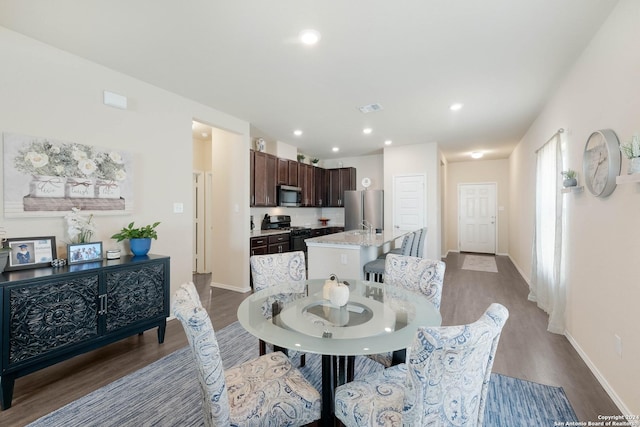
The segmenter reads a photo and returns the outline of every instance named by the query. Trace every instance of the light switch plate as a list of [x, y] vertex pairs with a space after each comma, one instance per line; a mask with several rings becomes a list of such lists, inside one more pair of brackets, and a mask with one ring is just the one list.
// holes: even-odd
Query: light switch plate
[[173, 204], [173, 212], [176, 213], [183, 213], [184, 211], [184, 207], [183, 203], [179, 202], [177, 202]]

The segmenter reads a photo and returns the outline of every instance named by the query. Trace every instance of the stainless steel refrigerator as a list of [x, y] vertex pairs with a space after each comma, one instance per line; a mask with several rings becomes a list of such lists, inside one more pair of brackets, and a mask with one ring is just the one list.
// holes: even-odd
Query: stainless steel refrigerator
[[375, 190], [353, 191], [349, 190], [344, 192], [345, 231], [352, 230], [363, 229], [362, 223], [365, 219], [369, 223], [376, 229], [383, 229], [384, 225], [384, 195], [383, 190]]

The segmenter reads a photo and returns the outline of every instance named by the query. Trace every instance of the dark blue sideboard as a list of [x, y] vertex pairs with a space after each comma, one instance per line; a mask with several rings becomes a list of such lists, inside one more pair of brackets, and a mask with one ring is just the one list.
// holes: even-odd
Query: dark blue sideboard
[[0, 401], [3, 411], [11, 406], [15, 379], [48, 366], [152, 328], [157, 327], [158, 341], [163, 343], [166, 326], [166, 319], [170, 313], [170, 257], [157, 255], [139, 256], [124, 256], [119, 259], [72, 265], [59, 268], [41, 268], [0, 273], [0, 329], [1, 333], [0, 386]]

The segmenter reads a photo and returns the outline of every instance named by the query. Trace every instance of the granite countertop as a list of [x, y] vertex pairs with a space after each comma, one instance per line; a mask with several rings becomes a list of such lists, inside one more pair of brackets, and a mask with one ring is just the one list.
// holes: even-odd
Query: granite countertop
[[358, 230], [354, 230], [306, 239], [305, 243], [309, 246], [338, 245], [353, 246], [368, 247], [372, 246], [379, 247], [395, 240], [413, 231], [410, 230], [400, 230], [394, 229], [389, 231], [385, 230], [380, 234], [372, 234]]
[[[283, 230], [271, 229], [265, 230], [255, 229], [250, 232], [250, 237], [259, 237], [271, 235], [287, 233], [288, 234], [290, 230]], [[313, 230], [314, 229], [324, 229], [336, 227], [343, 227], [343, 225], [337, 225], [329, 225], [323, 226], [321, 225], [311, 226], [307, 227]]]

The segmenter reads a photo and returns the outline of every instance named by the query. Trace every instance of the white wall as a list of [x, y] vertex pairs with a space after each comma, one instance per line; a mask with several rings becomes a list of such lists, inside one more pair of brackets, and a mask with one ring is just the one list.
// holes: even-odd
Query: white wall
[[496, 249], [498, 254], [507, 254], [509, 249], [508, 242], [508, 228], [509, 172], [509, 162], [506, 158], [501, 160], [479, 160], [464, 162], [457, 162], [449, 163], [447, 167], [447, 215], [450, 219], [447, 223], [446, 241], [448, 251], [459, 251], [458, 242], [458, 189], [458, 184], [481, 183], [497, 183], [497, 232]]
[[[131, 221], [141, 225], [160, 220], [159, 239], [152, 244], [152, 252], [171, 256], [171, 282], [172, 292], [183, 282], [192, 279], [192, 187], [193, 149], [191, 125], [192, 119], [243, 135], [238, 144], [229, 150], [234, 154], [228, 161], [235, 166], [234, 173], [223, 182], [237, 181], [240, 189], [232, 198], [232, 204], [221, 209], [231, 210], [237, 200], [239, 212], [229, 212], [229, 217], [241, 219], [244, 225], [248, 220], [248, 167], [249, 127], [248, 123], [67, 53], [0, 27], [0, 51], [3, 57], [0, 72], [0, 131], [43, 137], [123, 150], [133, 153], [135, 205], [133, 215], [98, 216], [96, 239], [103, 242], [107, 248], [116, 244], [109, 237]], [[64, 245], [64, 222], [61, 215], [56, 217], [38, 218], [1, 218], [9, 237], [56, 235], [59, 252]], [[247, 260], [249, 231], [247, 227], [238, 228], [230, 227], [230, 233], [234, 231], [233, 239], [215, 242], [222, 246], [229, 246], [237, 239], [247, 242], [241, 256], [230, 258], [228, 268], [236, 271], [232, 286], [245, 287], [248, 282]], [[128, 97], [129, 107], [126, 111], [105, 106], [101, 100], [105, 89]], [[184, 214], [173, 214], [173, 202], [183, 202]], [[4, 186], [12, 184], [0, 177]], [[4, 208], [0, 196], [0, 211]]]
[[[637, 313], [640, 290], [638, 275], [638, 256], [640, 252], [640, 229], [636, 222], [640, 216], [640, 184], [619, 185], [612, 195], [604, 199], [596, 198], [586, 190], [580, 194], [564, 194], [564, 198], [568, 212], [568, 227], [564, 230], [569, 251], [565, 261], [568, 273], [567, 335], [625, 413], [640, 415], [640, 324]], [[509, 248], [511, 257], [526, 276], [530, 278], [532, 230], [534, 203], [535, 151], [560, 128], [567, 129], [567, 166], [582, 172], [582, 154], [586, 140], [593, 130], [609, 128], [614, 130], [623, 143], [640, 130], [640, 50], [636, 48], [640, 35], [640, 1], [623, 0], [617, 6], [510, 157], [510, 225]], [[623, 352], [619, 357], [614, 350], [614, 334], [623, 338]], [[623, 175], [629, 161], [623, 158]], [[584, 183], [580, 172], [579, 184]]]
[[384, 152], [385, 227], [390, 230], [393, 226], [393, 177], [398, 175], [417, 174], [424, 174], [426, 178], [425, 198], [426, 202], [426, 225], [428, 229], [427, 239], [425, 243], [426, 257], [432, 259], [440, 259], [442, 255], [441, 198], [441, 174], [440, 155], [437, 144], [433, 143], [421, 144], [392, 147], [385, 147]]

